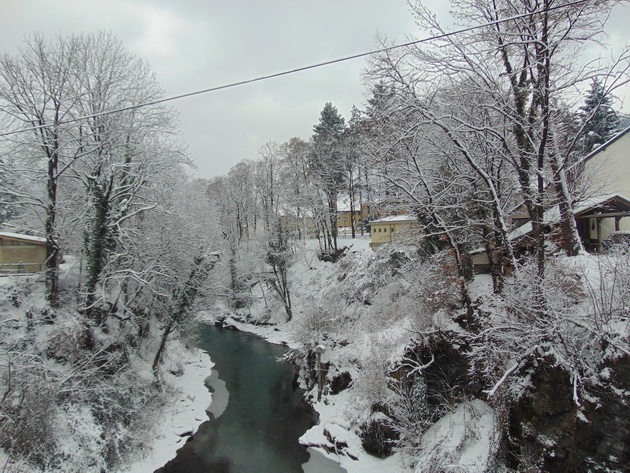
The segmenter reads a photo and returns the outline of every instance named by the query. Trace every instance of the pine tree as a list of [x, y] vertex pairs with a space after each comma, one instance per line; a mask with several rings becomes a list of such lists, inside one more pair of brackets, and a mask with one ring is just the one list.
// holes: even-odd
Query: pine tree
[[619, 125], [619, 119], [616, 112], [612, 108], [613, 97], [605, 90], [602, 84], [598, 79], [594, 79], [591, 85], [591, 89], [587, 92], [584, 105], [580, 109], [580, 114], [582, 122], [584, 126], [584, 152], [588, 152], [596, 146], [605, 142], [614, 134]]
[[313, 137], [313, 146], [314, 154], [312, 162], [312, 168], [320, 187], [326, 195], [327, 205], [326, 218], [322, 221], [325, 245], [324, 252], [337, 252], [337, 201], [339, 192], [345, 180], [345, 169], [341, 157], [341, 139], [346, 129], [345, 120], [331, 103], [326, 103], [320, 114], [319, 123], [313, 127], [315, 133]]

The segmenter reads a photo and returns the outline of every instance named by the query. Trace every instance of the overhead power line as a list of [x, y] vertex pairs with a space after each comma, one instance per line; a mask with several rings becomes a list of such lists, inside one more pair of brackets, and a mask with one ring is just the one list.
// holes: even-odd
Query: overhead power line
[[[196, 91], [143, 103], [78, 117], [57, 123], [58, 126], [73, 123], [91, 118], [103, 116], [165, 103], [186, 98], [250, 84], [310, 70], [374, 55], [397, 49], [437, 40], [491, 26], [528, 17], [542, 13], [566, 8], [588, 2], [592, 0], [577, 0], [573, 2], [500, 19], [494, 21], [428, 37], [400, 44], [343, 57], [271, 74]], [[9, 132], [0, 133], [0, 137], [7, 136], [54, 126], [53, 124], [28, 127]]]

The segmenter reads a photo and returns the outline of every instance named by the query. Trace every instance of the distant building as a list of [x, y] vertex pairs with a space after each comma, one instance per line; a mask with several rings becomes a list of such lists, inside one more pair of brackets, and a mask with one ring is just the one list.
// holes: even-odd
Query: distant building
[[350, 211], [349, 209], [345, 209], [341, 210], [338, 210], [337, 214], [338, 216], [337, 221], [337, 225], [338, 229], [347, 228], [351, 228], [354, 222], [354, 227], [358, 229], [361, 224], [362, 220], [362, 212], [359, 210]]
[[32, 273], [42, 271], [46, 260], [46, 239], [27, 235], [4, 232], [0, 232], [0, 274], [23, 273]]
[[360, 229], [363, 225], [364, 229], [368, 222], [379, 218], [383, 216], [383, 212], [378, 204], [362, 202], [360, 210], [356, 209], [352, 211], [347, 207], [343, 206], [339, 206], [337, 224], [338, 229], [351, 228], [353, 222], [355, 229]]
[[375, 251], [384, 244], [395, 241], [399, 242], [412, 241], [417, 240], [422, 233], [422, 228], [416, 217], [409, 215], [394, 215], [370, 222], [371, 236], [370, 248]]

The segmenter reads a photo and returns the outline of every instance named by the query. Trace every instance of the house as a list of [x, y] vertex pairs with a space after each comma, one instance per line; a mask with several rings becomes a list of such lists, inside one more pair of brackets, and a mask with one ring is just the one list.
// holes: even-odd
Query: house
[[[616, 135], [608, 141], [597, 148], [584, 158], [583, 180], [588, 180], [588, 187], [592, 195], [603, 195], [618, 194], [630, 199], [630, 126]], [[626, 228], [630, 231], [630, 221]]]
[[[630, 128], [627, 128], [593, 151], [579, 162], [582, 168], [578, 183], [581, 188], [585, 189], [588, 196], [575, 203], [574, 212], [577, 229], [584, 246], [588, 251], [599, 251], [615, 234], [630, 233]], [[517, 239], [531, 232], [531, 224], [522, 204], [511, 214], [511, 221], [519, 226], [509, 235], [513, 239]], [[543, 221], [551, 233], [560, 220], [560, 211], [557, 205], [550, 205], [544, 214]]]
[[612, 194], [593, 197], [586, 200], [575, 208], [575, 216], [578, 232], [586, 249], [590, 251], [599, 251], [613, 239], [615, 235], [625, 233], [630, 235], [630, 200], [619, 194]]
[[[630, 241], [630, 128], [627, 128], [594, 150], [579, 163], [581, 169], [579, 180], [580, 187], [586, 189], [589, 196], [577, 202], [574, 207], [576, 226], [583, 245], [588, 251], [597, 252], [615, 243], [626, 244]], [[510, 221], [517, 227], [508, 235], [512, 241], [527, 246], [526, 237], [532, 233], [532, 226], [524, 205], [520, 205], [511, 212]], [[558, 206], [550, 204], [543, 217], [544, 229], [554, 238], [560, 237], [557, 227], [560, 221], [560, 211]], [[488, 257], [482, 247], [471, 252], [475, 272], [486, 272], [489, 267]], [[549, 201], [554, 197], [551, 193]]]
[[5, 232], [0, 232], [0, 274], [17, 273], [32, 273], [42, 271], [46, 260], [46, 239], [27, 235]]
[[338, 210], [337, 229], [351, 228], [354, 221], [354, 228], [361, 228], [362, 225], [366, 225], [368, 222], [382, 217], [383, 213], [379, 205], [372, 203], [362, 202], [360, 210], [356, 209], [352, 211], [347, 207], [343, 206]]
[[406, 240], [412, 241], [417, 239], [422, 233], [422, 228], [417, 218], [411, 215], [394, 215], [370, 222], [371, 232], [370, 230], [371, 237], [370, 248], [375, 251], [384, 244], [394, 241], [403, 242]]
[[579, 204], [575, 211], [578, 230], [583, 240], [588, 243], [587, 249], [597, 249], [615, 233], [630, 233], [630, 128], [626, 128], [584, 158], [584, 168], [582, 174], [582, 185], [589, 189], [592, 195]]

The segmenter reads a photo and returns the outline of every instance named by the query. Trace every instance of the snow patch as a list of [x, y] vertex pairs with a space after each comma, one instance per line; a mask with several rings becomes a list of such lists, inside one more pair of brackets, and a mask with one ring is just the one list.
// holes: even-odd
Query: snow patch
[[494, 463], [500, 440], [500, 430], [495, 412], [488, 404], [480, 400], [474, 400], [460, 404], [454, 411], [443, 417], [426, 431], [422, 437], [415, 473], [426, 473], [441, 470], [465, 471], [479, 473], [494, 471]]

